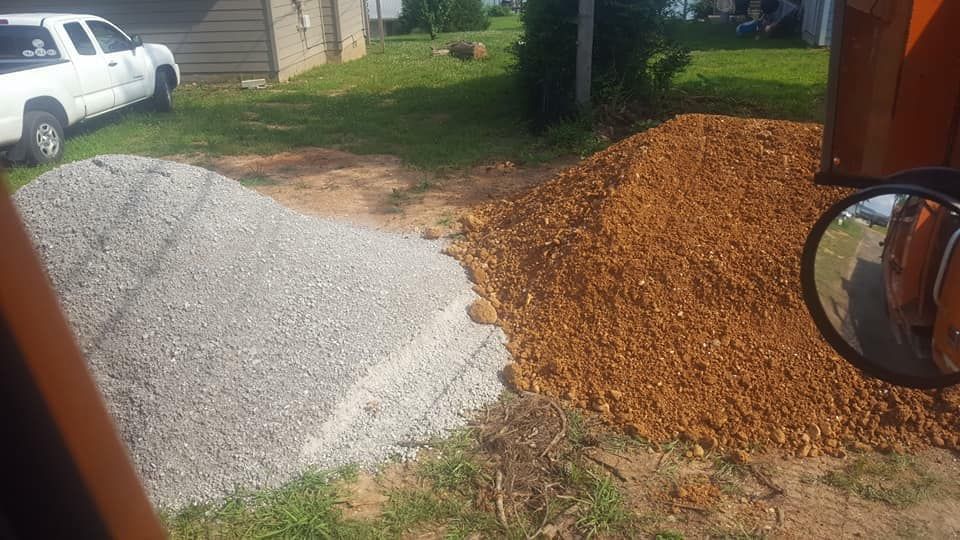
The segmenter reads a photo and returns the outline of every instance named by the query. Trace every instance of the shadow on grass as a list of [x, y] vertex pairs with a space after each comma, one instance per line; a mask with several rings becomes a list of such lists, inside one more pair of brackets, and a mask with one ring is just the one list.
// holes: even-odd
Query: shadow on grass
[[[470, 35], [445, 34], [432, 41], [425, 35], [390, 36], [387, 52], [339, 66], [322, 66], [289, 82], [259, 91], [241, 91], [231, 86], [184, 86], [175, 93], [176, 113], [159, 114], [139, 109], [110, 114], [70, 130], [64, 161], [69, 162], [111, 152], [155, 156], [199, 153], [213, 155], [266, 154], [308, 146], [323, 146], [363, 154], [392, 154], [415, 167], [430, 169], [463, 167], [492, 160], [537, 161], [580, 150], [551, 146], [547, 140], [530, 134], [523, 120], [523, 103], [510, 68], [511, 58], [507, 52], [517, 33], [491, 30]], [[672, 26], [682, 42], [696, 50], [693, 64], [678, 76], [665, 113], [699, 112], [810, 121], [822, 119], [827, 54], [793, 41], [736, 39], [730, 26], [693, 23]], [[484, 62], [460, 62], [452, 58], [431, 56], [428, 49], [461, 37], [483, 40], [492, 53]], [[51, 167], [15, 168], [10, 175], [12, 189], [20, 187]]]
[[[138, 109], [108, 115], [70, 130], [65, 163], [107, 153], [125, 153], [152, 156], [198, 153], [214, 155], [233, 155], [251, 153], [269, 153], [310, 146], [336, 148], [360, 154], [391, 154], [418, 168], [460, 167], [498, 158], [535, 159], [545, 150], [523, 123], [520, 99], [506, 99], [515, 93], [513, 79], [507, 74], [472, 79], [443, 86], [409, 86], [386, 92], [368, 92], [356, 87], [345, 93], [321, 93], [308, 87], [280, 86], [275, 90], [252, 93], [196, 91], [180, 100], [174, 114], [160, 114]], [[10, 176], [14, 188], [21, 186], [50, 167], [15, 168]]]

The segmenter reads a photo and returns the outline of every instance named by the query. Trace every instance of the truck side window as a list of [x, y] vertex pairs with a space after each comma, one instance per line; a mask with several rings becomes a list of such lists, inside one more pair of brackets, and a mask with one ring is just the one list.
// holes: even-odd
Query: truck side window
[[96, 55], [96, 51], [92, 42], [89, 36], [80, 24], [76, 22], [72, 22], [64, 25], [66, 31], [79, 55]]
[[88, 26], [100, 45], [103, 52], [107, 54], [117, 52], [132, 50], [132, 45], [126, 36], [112, 25], [99, 21], [91, 20], [86, 22]]

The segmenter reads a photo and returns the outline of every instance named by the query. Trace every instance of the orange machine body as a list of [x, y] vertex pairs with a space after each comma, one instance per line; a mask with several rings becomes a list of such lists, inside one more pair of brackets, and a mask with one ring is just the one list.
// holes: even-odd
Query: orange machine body
[[960, 248], [960, 215], [937, 203], [918, 197], [911, 197], [898, 202], [894, 207], [884, 245], [883, 260], [883, 271], [888, 312], [898, 334], [914, 347], [915, 351], [923, 356], [932, 355], [940, 371], [954, 372], [960, 360], [960, 257], [954, 256]]
[[952, 254], [946, 265], [938, 295], [939, 308], [934, 328], [932, 345], [933, 359], [940, 370], [945, 373], [952, 373], [960, 371], [960, 258]]
[[911, 198], [892, 212], [884, 253], [884, 273], [886, 285], [887, 304], [893, 318], [903, 328], [931, 326], [936, 314], [932, 295], [933, 285], [936, 274], [936, 266], [933, 262], [937, 233], [941, 220], [940, 205], [920, 198]]
[[864, 185], [877, 182], [882, 177], [908, 169], [931, 166], [960, 167], [960, 31], [955, 27], [960, 20], [960, 0], [839, 0], [836, 2], [821, 172], [817, 176], [819, 182]]

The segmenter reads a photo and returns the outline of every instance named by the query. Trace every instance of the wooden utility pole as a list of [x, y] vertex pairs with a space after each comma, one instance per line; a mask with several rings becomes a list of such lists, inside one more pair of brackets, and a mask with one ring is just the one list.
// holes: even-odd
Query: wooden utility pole
[[578, 17], [576, 67], [576, 103], [582, 107], [589, 107], [590, 102], [593, 34], [594, 30], [594, 8], [595, 0], [579, 0]]
[[372, 29], [370, 25], [369, 14], [369, 6], [367, 0], [363, 0], [363, 21], [365, 33], [366, 41], [366, 45], [368, 49], [371, 44], [373, 38], [372, 33]]
[[378, 24], [378, 29], [380, 34], [381, 48], [382, 52], [385, 52], [385, 36], [383, 19], [381, 5], [381, 0], [376, 0], [376, 4]]

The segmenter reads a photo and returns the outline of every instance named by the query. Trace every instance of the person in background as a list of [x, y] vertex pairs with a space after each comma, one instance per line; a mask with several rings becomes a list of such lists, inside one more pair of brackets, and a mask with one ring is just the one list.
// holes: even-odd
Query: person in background
[[796, 35], [800, 22], [800, 9], [797, 4], [789, 0], [761, 0], [761, 18], [737, 25], [736, 33], [739, 37], [753, 35], [757, 37], [765, 36], [773, 38], [790, 37]]
[[796, 34], [800, 24], [800, 8], [794, 2], [787, 0], [762, 0], [761, 7], [760, 31], [762, 35], [774, 38], [785, 37], [791, 37]]

